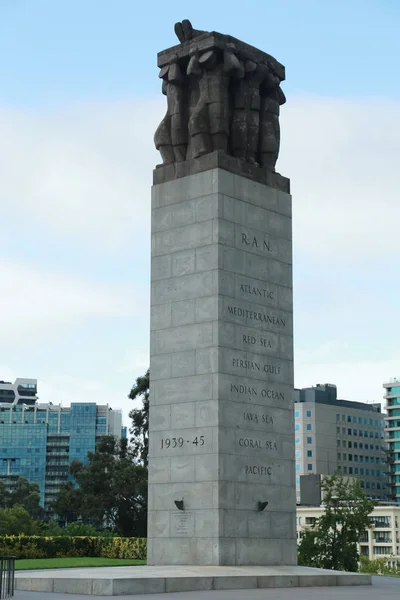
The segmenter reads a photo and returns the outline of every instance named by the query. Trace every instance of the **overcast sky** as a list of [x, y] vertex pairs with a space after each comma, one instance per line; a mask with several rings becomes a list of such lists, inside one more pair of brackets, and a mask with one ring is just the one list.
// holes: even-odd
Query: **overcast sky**
[[301, 387], [326, 382], [337, 384], [339, 397], [360, 401], [381, 401], [383, 381], [400, 374], [399, 262], [400, 84], [398, 74], [400, 7], [399, 0], [271, 0], [215, 2], [103, 0], [0, 0], [0, 379], [38, 377], [41, 402], [95, 401], [128, 410], [133, 403], [126, 398], [132, 383], [148, 366], [149, 331], [150, 193], [153, 167], [160, 161], [151, 138], [165, 111], [156, 64], [156, 52], [177, 43], [173, 29], [175, 21], [190, 18], [195, 28], [229, 33], [270, 53], [286, 66], [287, 80], [282, 84], [288, 101], [282, 109], [282, 145], [277, 170], [291, 179], [293, 199], [295, 327], [295, 385]]

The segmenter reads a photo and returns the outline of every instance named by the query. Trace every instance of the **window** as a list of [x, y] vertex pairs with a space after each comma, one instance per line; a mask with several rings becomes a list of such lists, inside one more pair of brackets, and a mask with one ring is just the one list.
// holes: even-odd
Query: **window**
[[369, 469], [365, 469], [365, 472], [366, 476], [369, 476], [369, 472], [370, 474]]
[[358, 447], [358, 442], [354, 442], [354, 448], [357, 449]]
[[359, 459], [358, 455], [355, 454], [354, 457], [354, 462], [358, 462], [358, 457]]
[[343, 440], [342, 445], [343, 448], [346, 448], [347, 447], [347, 443], [346, 440]]
[[353, 435], [356, 436], [357, 436], [357, 429], [353, 429]]
[[306, 430], [309, 431], [313, 430], [312, 429], [312, 425], [311, 424], [307, 424], [306, 426]]
[[312, 437], [307, 437], [307, 444], [312, 444]]
[[345, 453], [343, 453], [342, 458], [343, 456], [343, 460], [347, 460], [347, 454]]
[[300, 444], [300, 439], [298, 436], [295, 440], [296, 445], [297, 444]]
[[308, 450], [307, 453], [307, 457], [312, 457], [312, 450]]
[[307, 466], [307, 470], [310, 471], [312, 471], [313, 467], [312, 464], [309, 463]]
[[363, 477], [364, 473], [364, 468], [360, 468], [360, 475], [362, 475]]
[[357, 417], [353, 416], [353, 423], [357, 423]]
[[300, 471], [300, 469], [301, 467], [299, 463], [296, 463], [296, 471]]
[[362, 424], [362, 418], [360, 417], [358, 417], [358, 423], [361, 424]]
[[300, 424], [296, 424], [295, 427], [295, 431], [300, 431]]
[[300, 483], [300, 477], [296, 477], [296, 485], [299, 485]]
[[368, 480], [366, 483], [366, 488], [369, 489], [370, 489], [370, 483]]
[[340, 461], [341, 461], [341, 453], [338, 453], [337, 456], [337, 460]]
[[351, 416], [347, 416], [347, 422], [351, 423]]
[[296, 450], [296, 458], [299, 458], [300, 456], [300, 450]]
[[347, 467], [345, 467], [347, 466], [343, 467], [343, 470], [344, 474], [347, 474]]
[[345, 435], [346, 434], [346, 430], [343, 426], [342, 428], [342, 435]]
[[354, 474], [357, 475], [359, 474], [359, 469], [360, 468], [356, 467], [354, 469]]
[[359, 437], [362, 437], [363, 435], [363, 434], [362, 430], [359, 430]]
[[368, 431], [364, 431], [364, 437], [368, 438]]
[[351, 448], [352, 448], [352, 443], [350, 440], [348, 443], [348, 447]]
[[353, 474], [353, 468], [351, 467], [349, 467], [349, 474]]
[[306, 411], [306, 415], [309, 419], [312, 415], [312, 411], [311, 410], [308, 410]]
[[353, 455], [351, 454], [348, 455], [348, 460], [351, 461], [353, 460]]
[[350, 427], [347, 431], [348, 436], [349, 435], [352, 435], [352, 430]]
[[340, 435], [340, 429], [341, 431], [340, 427], [337, 427], [337, 435]]
[[296, 410], [295, 413], [295, 418], [299, 418], [300, 416], [300, 411]]
[[340, 414], [336, 414], [336, 420], [337, 422], [340, 421]]

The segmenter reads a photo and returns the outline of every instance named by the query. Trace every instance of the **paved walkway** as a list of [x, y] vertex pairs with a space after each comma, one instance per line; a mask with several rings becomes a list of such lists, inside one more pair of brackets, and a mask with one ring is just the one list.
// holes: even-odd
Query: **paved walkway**
[[[241, 590], [214, 591], [204, 592], [189, 592], [162, 594], [156, 594], [128, 596], [119, 596], [124, 600], [322, 600], [377, 600], [400, 600], [400, 578], [373, 577], [373, 585], [362, 587], [341, 587], [289, 588], [261, 589], [245, 591]], [[16, 591], [15, 600], [115, 600], [116, 596], [96, 596]]]

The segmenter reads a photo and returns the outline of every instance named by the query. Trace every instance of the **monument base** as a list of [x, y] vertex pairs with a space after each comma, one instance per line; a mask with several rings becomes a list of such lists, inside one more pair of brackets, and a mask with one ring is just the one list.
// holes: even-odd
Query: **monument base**
[[351, 573], [296, 566], [259, 567], [255, 566], [221, 567], [187, 566], [134, 566], [132, 567], [122, 567], [79, 569], [69, 569], [68, 574], [63, 570], [33, 571], [19, 572], [16, 576], [16, 590], [104, 596], [121, 596], [163, 593], [236, 589], [252, 589], [298, 587], [322, 587], [371, 585], [371, 575]]

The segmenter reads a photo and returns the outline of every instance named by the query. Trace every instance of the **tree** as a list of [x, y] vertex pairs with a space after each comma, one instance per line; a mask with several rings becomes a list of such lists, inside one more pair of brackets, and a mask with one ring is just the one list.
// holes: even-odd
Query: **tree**
[[57, 497], [52, 506], [55, 515], [66, 521], [68, 523], [77, 521], [80, 515], [82, 508], [82, 494], [79, 488], [76, 488], [73, 483], [69, 481], [61, 486]]
[[148, 443], [149, 421], [149, 397], [150, 377], [149, 370], [142, 376], [137, 378], [135, 383], [130, 392], [128, 397], [133, 400], [140, 399], [142, 404], [141, 408], [135, 408], [130, 411], [129, 416], [132, 420], [132, 427], [129, 432], [133, 435], [132, 443], [133, 453], [141, 463], [147, 466], [148, 456]]
[[325, 509], [324, 514], [316, 520], [311, 529], [303, 532], [299, 546], [299, 564], [313, 567], [349, 571], [357, 571], [359, 558], [357, 543], [362, 532], [371, 527], [370, 515], [377, 502], [367, 499], [358, 479], [346, 478], [339, 471], [331, 476], [325, 476], [322, 481], [321, 486], [324, 496], [323, 502]]
[[75, 489], [72, 484], [68, 484], [62, 488], [53, 506], [56, 513], [61, 517], [80, 517], [84, 523], [91, 524], [99, 530], [109, 528], [124, 536], [145, 537], [147, 529], [147, 471], [145, 467], [136, 463], [125, 438], [120, 440], [112, 436], [102, 436], [94, 453], [88, 452], [88, 464], [84, 465], [78, 461], [72, 461], [70, 471], [79, 487]]
[[17, 481], [15, 489], [11, 492], [9, 502], [10, 507], [17, 505], [24, 507], [29, 514], [34, 519], [39, 519], [43, 514], [43, 510], [40, 504], [40, 492], [38, 484], [29, 482], [26, 478], [19, 477]]
[[0, 535], [18, 535], [22, 533], [26, 535], [33, 535], [38, 533], [35, 521], [31, 517], [28, 512], [24, 507], [17, 505], [13, 506], [13, 507], [0, 510]]

